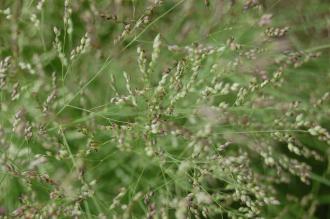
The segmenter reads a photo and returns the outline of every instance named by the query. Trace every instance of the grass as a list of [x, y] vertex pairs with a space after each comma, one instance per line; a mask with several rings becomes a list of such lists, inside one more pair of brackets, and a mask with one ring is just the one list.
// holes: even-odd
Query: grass
[[0, 218], [208, 218], [303, 218], [308, 219], [329, 218], [330, 160], [329, 81], [329, 3], [323, 0], [297, 1], [244, 0], [230, 1], [197, 1], [189, 0], [147, 1], [125, 0], [120, 1], [86, 0], [42, 1], [3, 0], [0, 6]]

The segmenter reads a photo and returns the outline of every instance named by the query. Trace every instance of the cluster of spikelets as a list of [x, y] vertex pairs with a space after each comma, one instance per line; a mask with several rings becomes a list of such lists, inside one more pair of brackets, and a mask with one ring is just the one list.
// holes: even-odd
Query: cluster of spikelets
[[[68, 0], [58, 3], [42, 0], [31, 3], [19, 1], [0, 10], [1, 19], [8, 19], [12, 27], [0, 22], [0, 28], [11, 33], [3, 36], [11, 47], [0, 48], [0, 89], [1, 94], [0, 153], [1, 172], [0, 179], [0, 218], [154, 218], [269, 218], [269, 209], [277, 209], [280, 213], [286, 204], [297, 201], [292, 197], [283, 195], [278, 189], [279, 185], [289, 185], [293, 182], [310, 185], [313, 174], [309, 161], [325, 163], [328, 157], [303, 139], [309, 138], [321, 145], [330, 145], [330, 133], [321, 121], [328, 112], [330, 93], [321, 87], [314, 99], [306, 101], [292, 98], [282, 98], [290, 84], [293, 72], [299, 73], [299, 68], [321, 56], [320, 52], [291, 49], [287, 35], [291, 32], [287, 26], [273, 25], [271, 14], [263, 13], [263, 5], [257, 0], [214, 3], [199, 1], [204, 11], [217, 4], [224, 4], [229, 12], [235, 8], [251, 14], [250, 18], [258, 27], [249, 47], [234, 37], [229, 37], [220, 44], [209, 40], [193, 43], [164, 40], [162, 31], [150, 32], [153, 37], [151, 48], [140, 42], [139, 37], [157, 21], [166, 23], [166, 15], [171, 12], [174, 17], [193, 9], [193, 1], [151, 1], [144, 4], [132, 0], [133, 5], [126, 5], [124, 1], [116, 1], [109, 6], [125, 10], [138, 7], [140, 14], [132, 20], [104, 11], [101, 4], [92, 0], [80, 1]], [[111, 33], [110, 40], [102, 41], [97, 37], [95, 19], [102, 23], [101, 28], [109, 21], [116, 30]], [[62, 10], [47, 24], [44, 17], [47, 6]], [[35, 30], [35, 35], [29, 37], [29, 28], [23, 30], [20, 21]], [[126, 60], [115, 70], [111, 70], [111, 64], [115, 65], [121, 59]], [[78, 31], [79, 27], [77, 20], [79, 15], [83, 21], [83, 31]], [[185, 34], [184, 30], [175, 34]], [[132, 56], [137, 61], [133, 65]]]

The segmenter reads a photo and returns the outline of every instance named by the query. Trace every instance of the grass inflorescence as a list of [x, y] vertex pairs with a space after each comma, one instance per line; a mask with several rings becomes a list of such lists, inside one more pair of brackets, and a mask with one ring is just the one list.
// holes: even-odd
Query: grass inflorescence
[[201, 1], [193, 0], [115, 0], [11, 1], [5, 0], [0, 3], [0, 218], [179, 218], [329, 218], [330, 158], [330, 107], [329, 37], [330, 5], [327, 1], [313, 0], [308, 6], [304, 0], [297, 0], [294, 4], [284, 1], [256, 0]]

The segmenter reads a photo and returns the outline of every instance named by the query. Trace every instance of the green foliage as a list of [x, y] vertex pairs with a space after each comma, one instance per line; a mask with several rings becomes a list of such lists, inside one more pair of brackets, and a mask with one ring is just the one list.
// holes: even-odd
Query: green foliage
[[330, 136], [329, 103], [330, 99], [329, 40], [330, 4], [325, 0], [304, 1], [236, 0], [203, 1], [191, 0], [142, 1], [134, 0], [67, 0], [61, 1], [39, 0], [2, 0], [0, 6], [0, 218], [179, 218], [329, 218], [330, 190]]

